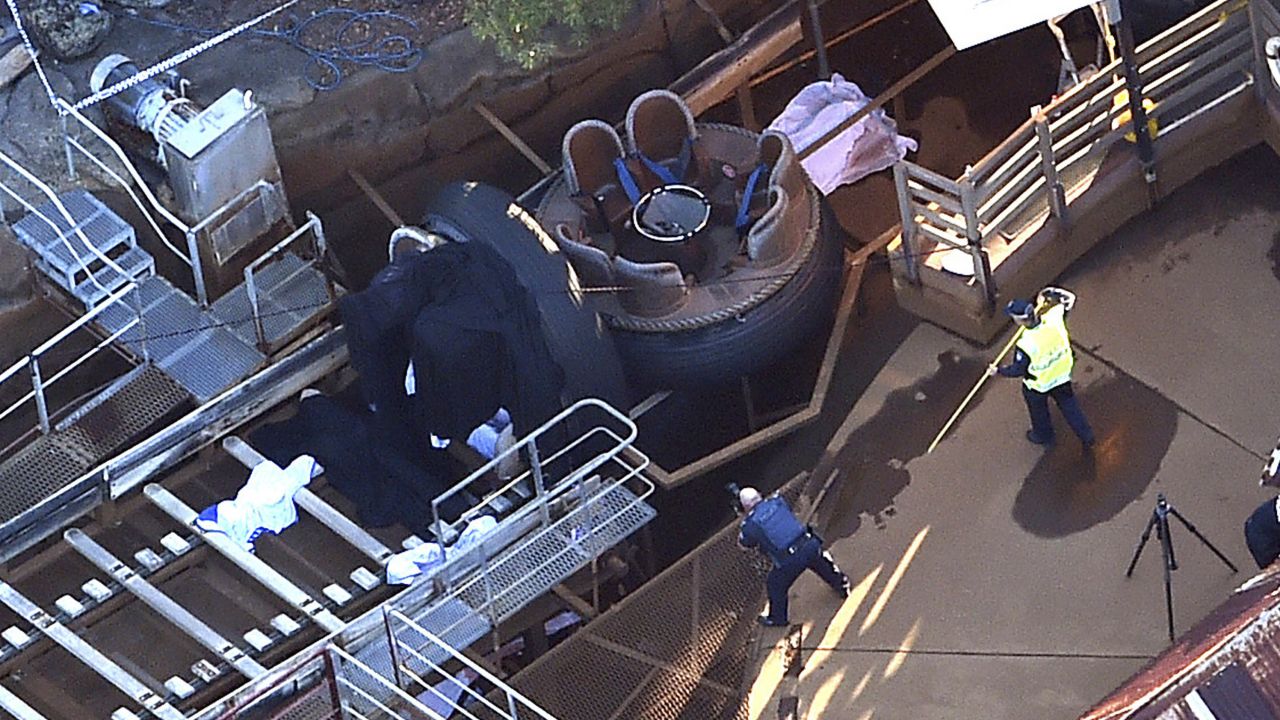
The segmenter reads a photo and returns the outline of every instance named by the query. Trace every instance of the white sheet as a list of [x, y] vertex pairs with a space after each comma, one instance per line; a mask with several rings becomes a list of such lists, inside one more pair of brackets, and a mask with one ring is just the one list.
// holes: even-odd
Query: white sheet
[[[867, 175], [887, 168], [918, 148], [916, 141], [898, 134], [896, 123], [878, 108], [837, 136], [803, 161], [802, 165], [813, 182], [825, 195], [842, 185], [852, 183]], [[858, 86], [835, 73], [830, 81], [822, 81], [810, 84], [788, 103], [782, 114], [770, 124], [769, 129], [783, 132], [790, 140], [798, 154], [871, 102]]]

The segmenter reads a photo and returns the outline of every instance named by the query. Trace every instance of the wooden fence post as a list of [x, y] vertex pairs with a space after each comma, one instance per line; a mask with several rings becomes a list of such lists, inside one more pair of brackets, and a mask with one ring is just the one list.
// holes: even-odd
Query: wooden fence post
[[893, 165], [893, 173], [901, 220], [901, 252], [908, 280], [915, 284], [919, 284], [918, 252], [915, 240], [916, 233], [915, 216], [912, 206], [908, 181], [908, 171], [905, 161], [899, 161]]
[[982, 244], [982, 234], [979, 228], [979, 223], [975, 185], [971, 175], [972, 168], [967, 167], [959, 180], [960, 198], [965, 221], [965, 230], [969, 251], [972, 256], [975, 275], [983, 292], [986, 308], [990, 312], [995, 309], [995, 285], [991, 272], [990, 264]]
[[1063, 223], [1067, 223], [1067, 205], [1064, 188], [1057, 171], [1050, 127], [1047, 118], [1040, 108], [1036, 106], [1033, 110], [1033, 120], [1038, 141], [1038, 146], [1041, 164], [1041, 172], [1046, 181], [1046, 189], [1051, 213]]

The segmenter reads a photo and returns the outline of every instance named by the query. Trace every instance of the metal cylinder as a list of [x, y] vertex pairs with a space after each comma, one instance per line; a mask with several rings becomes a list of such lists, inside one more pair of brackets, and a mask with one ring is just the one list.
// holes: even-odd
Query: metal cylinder
[[[126, 121], [151, 134], [159, 145], [197, 116], [200, 109], [188, 100], [179, 96], [168, 86], [154, 78], [147, 78], [113, 95], [107, 101]], [[118, 54], [112, 54], [100, 61], [90, 75], [90, 87], [94, 93], [135, 76], [141, 71], [128, 57]]]

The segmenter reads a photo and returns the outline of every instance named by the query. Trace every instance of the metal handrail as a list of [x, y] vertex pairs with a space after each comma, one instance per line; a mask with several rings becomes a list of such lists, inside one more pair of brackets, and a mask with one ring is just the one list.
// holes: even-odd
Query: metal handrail
[[101, 171], [105, 173], [122, 189], [126, 192], [161, 242], [183, 262], [188, 266], [192, 266], [192, 260], [179, 250], [170, 240], [161, 229], [151, 214], [144, 206], [131, 185], [127, 182], [74, 138], [67, 136], [66, 140], [69, 144], [94, 163]]
[[[1107, 151], [1134, 129], [1116, 122], [1128, 110], [1114, 106], [1112, 98], [1124, 85], [1118, 77], [1120, 62], [1115, 61], [1102, 68], [1094, 78], [1073, 88], [1027, 121], [950, 186], [937, 182], [938, 175], [906, 160], [902, 163], [905, 175], [898, 188], [903, 224], [914, 229], [903, 237], [912, 240], [921, 233], [933, 240], [955, 245], [947, 235], [965, 233], [980, 245], [989, 235], [1004, 231], [1007, 223], [1049, 198], [1049, 213], [1062, 214], [1068, 206], [1060, 174]], [[1186, 121], [1177, 106], [1247, 68], [1252, 59], [1249, 25], [1232, 16], [1247, 7], [1245, 0], [1220, 0], [1141, 46], [1136, 53], [1146, 85], [1145, 96], [1157, 103], [1151, 117], [1173, 119], [1165, 133]], [[953, 213], [955, 207], [975, 207], [975, 212]], [[1224, 91], [1226, 98], [1241, 90], [1236, 85]], [[950, 217], [928, 207], [934, 202]]]
[[176, 228], [185, 234], [191, 228], [183, 222], [160, 203], [129, 160], [121, 147], [108, 135], [66, 101], [59, 97], [55, 101], [55, 106], [63, 116], [73, 118], [108, 146], [117, 159], [123, 164], [135, 183], [142, 191], [152, 208]]
[[[571, 542], [558, 552], [531, 566], [522, 563], [525, 570], [521, 578], [495, 591], [490, 582], [493, 568], [486, 562], [479, 571], [428, 604], [421, 604], [412, 592], [396, 602], [401, 608], [413, 604], [421, 609], [420, 616], [424, 617], [440, 604], [464, 596], [481, 583], [485, 584], [484, 601], [479, 607], [471, 606], [476, 613], [488, 616], [493, 626], [509, 617], [514, 607], [503, 613], [497, 612], [502, 600], [523, 586], [524, 580], [537, 574], [569, 553], [582, 552], [583, 558], [599, 554], [594, 546], [598, 529], [606, 527], [633, 510], [655, 491], [655, 485], [641, 474], [650, 463], [649, 458], [631, 448], [637, 462], [631, 465], [620, 455], [614, 460], [626, 470], [620, 477], [607, 483], [601, 482], [598, 489], [588, 492], [587, 484], [591, 477], [578, 474], [575, 482], [562, 484], [565, 496], [576, 494], [581, 505], [566, 510], [564, 515], [540, 530], [524, 538], [503, 552], [503, 558], [519, 558], [528, 555], [524, 551], [550, 534], [572, 538]], [[641, 482], [643, 488], [630, 503], [602, 518], [597, 515], [596, 504], [601, 497], [633, 481]], [[439, 631], [447, 634], [467, 622], [468, 617], [460, 617]], [[436, 572], [448, 581], [450, 568], [447, 564], [439, 567]], [[453, 559], [456, 563], [484, 546], [480, 545]], [[585, 522], [590, 531], [577, 535]], [[526, 514], [537, 510], [531, 507]], [[583, 509], [588, 517], [581, 515]]]
[[[250, 304], [256, 338], [260, 349], [266, 349], [267, 343], [254, 274], [258, 269], [283, 252], [308, 231], [312, 232], [313, 245], [312, 249], [314, 256], [312, 260], [304, 264], [294, 273], [281, 280], [278, 285], [286, 282], [294, 277], [305, 268], [315, 266], [326, 251], [323, 227], [319, 217], [307, 210], [307, 221], [275, 245], [250, 262], [243, 270], [245, 289]], [[334, 298], [330, 287], [330, 301]]]
[[[565, 419], [587, 407], [599, 408], [622, 424], [628, 435], [624, 438], [618, 438], [618, 443], [602, 456], [598, 456], [588, 463], [584, 475], [616, 456], [633, 443], [639, 431], [632, 420], [603, 401], [593, 398], [586, 398], [578, 401], [548, 420], [513, 446], [500, 453], [462, 480], [432, 500], [432, 529], [438, 540], [444, 541], [448, 536], [444, 529], [453, 530], [474, 513], [478, 513], [492, 498], [488, 497], [462, 514], [458, 521], [446, 524], [441, 518], [440, 507], [446, 502], [459, 495], [491, 471], [496, 469], [499, 463], [524, 447], [528, 446], [536, 459], [536, 440]], [[546, 492], [541, 466], [567, 452], [569, 448], [564, 448], [550, 458], [537, 462], [531, 463], [534, 482], [535, 499], [541, 499]], [[579, 438], [568, 447], [576, 447], [583, 439]]]
[[[483, 695], [475, 692], [463, 685], [463, 690], [493, 711], [503, 717], [515, 720], [520, 716], [512, 710], [513, 702], [531, 711], [542, 720], [557, 720], [553, 716], [480, 665], [456, 650], [446, 642], [397, 610], [391, 610], [387, 617], [400, 621], [427, 640], [430, 644], [443, 650], [454, 660], [458, 662], [501, 691], [508, 700], [508, 708], [512, 714], [506, 714]], [[407, 648], [422, 662], [428, 665], [431, 669], [448, 677], [453, 676], [437, 663], [431, 660], [412, 646]], [[394, 623], [392, 629], [392, 639], [401, 649], [405, 647], [396, 633]], [[449, 706], [462, 711], [461, 705], [448, 701]], [[416, 681], [429, 688], [426, 683], [419, 679]], [[411, 673], [408, 668], [403, 668]]]
[[[70, 213], [52, 188], [38, 178], [23, 166], [4, 153], [0, 151], [0, 161], [33, 185], [45, 196], [67, 223], [68, 227], [92, 254], [122, 277], [127, 277], [127, 273], [112, 259], [95, 246], [85, 235], [80, 225]], [[91, 282], [101, 290], [106, 290], [91, 273], [81, 254], [74, 249], [63, 231], [50, 219], [5, 184], [0, 183], [0, 188], [51, 227]]]
[[[592, 524], [596, 526], [605, 526], [624, 515], [641, 502], [653, 492], [654, 487], [640, 474], [649, 462], [645, 457], [645, 462], [638, 466], [629, 466], [628, 472], [621, 478], [602, 485], [600, 491], [586, 495], [584, 485], [591, 478], [581, 478], [570, 488], [584, 496], [584, 505], [589, 512], [594, 510], [594, 501], [608, 492], [622, 486], [633, 479], [640, 478], [646, 487], [644, 491], [635, 497], [635, 501], [620, 510], [614, 512], [601, 522]], [[582, 518], [576, 517], [572, 510], [540, 532], [523, 539], [509, 550], [510, 556], [517, 556], [529, 546], [540, 540], [545, 533], [562, 531], [568, 528], [573, 537], [571, 526], [582, 522]], [[450, 595], [455, 597], [463, 593], [479, 582], [483, 581], [485, 573], [481, 573], [458, 586]], [[499, 590], [488, 598], [488, 604], [493, 605], [518, 587], [518, 582]], [[531, 576], [559, 558], [559, 554], [546, 559], [529, 569], [525, 577]], [[594, 537], [594, 533], [587, 533], [576, 538], [579, 543]], [[592, 512], [593, 519], [597, 519]]]
[[[444, 720], [441, 716], [404, 691], [391, 679], [385, 677], [337, 645], [328, 645], [326, 652], [342, 661], [336, 673], [335, 681], [344, 688], [346, 692], [339, 692], [344, 710], [349, 710], [350, 695], [354, 694], [371, 704], [387, 717], [397, 720], [419, 720], [424, 717], [434, 720]], [[415, 714], [406, 716], [401, 714], [360, 685], [349, 679], [343, 671], [348, 665], [353, 666], [369, 677], [386, 692], [386, 698], [388, 702], [392, 699], [415, 710]], [[355, 717], [369, 717], [362, 714]]]
[[33, 389], [0, 413], [0, 421], [7, 417], [27, 402], [35, 398], [40, 409], [40, 425], [42, 432], [48, 433], [50, 429], [45, 396], [45, 390], [107, 347], [117, 339], [143, 322], [139, 308], [133, 307], [135, 317], [49, 378], [39, 381], [39, 358], [72, 334], [94, 321], [107, 310], [124, 301], [127, 296], [137, 290], [137, 282], [130, 281], [122, 288], [95, 307], [88, 313], [78, 318], [35, 348], [24, 358], [16, 362], [0, 373], [0, 385], [25, 369], [33, 376]]

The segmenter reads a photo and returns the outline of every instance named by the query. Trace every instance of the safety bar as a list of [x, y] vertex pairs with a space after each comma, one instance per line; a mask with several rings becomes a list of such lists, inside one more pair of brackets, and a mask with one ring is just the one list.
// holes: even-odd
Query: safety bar
[[[26, 369], [32, 383], [32, 389], [0, 413], [0, 422], [33, 398], [36, 402], [41, 432], [47, 434], [51, 431], [50, 416], [47, 405], [46, 389], [89, 360], [133, 328], [141, 326], [143, 363], [149, 359], [145, 336], [145, 324], [135, 282], [130, 282], [86, 314], [81, 316], [30, 352], [27, 356], [0, 373], [0, 385]], [[40, 357], [78, 330], [93, 322], [106, 311], [120, 303], [130, 294], [134, 294], [131, 306], [135, 317], [47, 379], [43, 377], [40, 366]]]
[[618, 422], [626, 431], [625, 437], [610, 433], [616, 442], [609, 449], [593, 458], [581, 468], [574, 470], [573, 474], [584, 477], [619, 454], [633, 443], [638, 433], [633, 421], [605, 402], [594, 398], [585, 398], [562, 411], [522, 438], [513, 446], [500, 453], [432, 501], [432, 529], [439, 541], [445, 542], [452, 537], [460, 526], [483, 511], [497, 496], [508, 492], [524, 479], [523, 475], [497, 490], [484, 494], [481, 500], [465, 512], [454, 523], [447, 523], [441, 518], [440, 509], [443, 504], [460, 495], [498, 467], [500, 462], [527, 447], [529, 451], [530, 470], [526, 472], [532, 474], [534, 497], [531, 501], [542, 504], [544, 525], [549, 523], [549, 515], [546, 511], [546, 485], [543, 467], [583, 443], [590, 433], [582, 435], [547, 459], [539, 458], [537, 440], [569, 417], [589, 407], [598, 408]]

